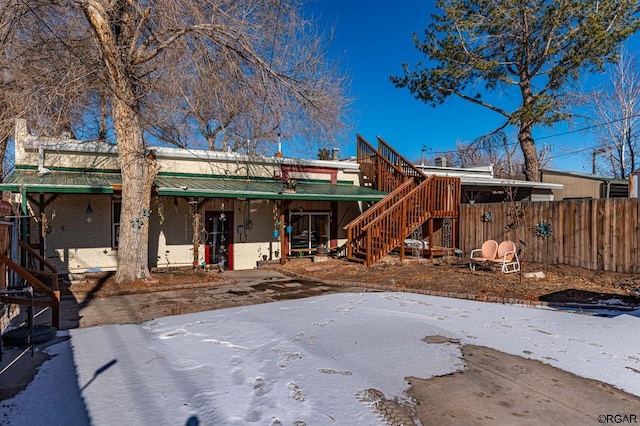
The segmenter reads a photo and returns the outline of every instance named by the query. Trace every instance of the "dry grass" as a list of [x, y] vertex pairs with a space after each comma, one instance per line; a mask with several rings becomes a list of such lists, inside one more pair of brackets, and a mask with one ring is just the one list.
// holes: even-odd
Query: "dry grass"
[[[391, 256], [375, 266], [368, 268], [360, 264], [331, 258], [321, 263], [314, 263], [308, 258], [294, 259], [283, 265], [274, 265], [270, 267], [296, 276], [335, 284], [372, 286], [392, 290], [452, 293], [470, 295], [479, 300], [504, 299], [516, 299], [525, 301], [576, 302], [586, 303], [609, 298], [619, 298], [630, 304], [640, 306], [640, 274], [627, 274], [589, 270], [563, 265], [547, 265], [529, 263], [525, 265], [525, 272], [544, 272], [544, 279], [522, 278], [519, 273], [504, 274], [497, 270], [470, 270], [465, 259], [450, 258], [410, 260], [403, 263]], [[93, 296], [105, 296], [181, 289], [202, 285], [210, 286], [225, 280], [216, 272], [187, 267], [153, 272], [153, 280], [140, 280], [123, 285], [115, 284], [113, 273], [85, 274], [83, 278], [62, 286], [63, 292]]]
[[292, 261], [283, 266], [277, 266], [287, 272], [321, 280], [344, 284], [351, 283], [373, 284], [395, 290], [420, 290], [432, 292], [449, 292], [461, 294], [474, 294], [477, 299], [490, 298], [515, 299], [533, 301], [584, 302], [594, 298], [602, 299], [616, 297], [636, 305], [640, 305], [640, 274], [627, 274], [589, 270], [563, 265], [525, 264], [525, 272], [544, 272], [544, 279], [522, 278], [519, 273], [504, 274], [497, 270], [470, 270], [465, 259], [453, 258], [434, 259], [434, 263], [427, 259], [412, 260], [402, 263], [396, 258], [388, 257], [382, 263], [367, 268], [363, 265], [342, 260], [333, 259], [320, 263], [312, 263], [309, 259]]

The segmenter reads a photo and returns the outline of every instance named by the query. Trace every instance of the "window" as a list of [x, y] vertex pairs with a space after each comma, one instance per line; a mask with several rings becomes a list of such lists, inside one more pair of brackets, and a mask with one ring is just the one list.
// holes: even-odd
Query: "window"
[[329, 241], [329, 232], [330, 214], [325, 212], [290, 212], [290, 223], [292, 230], [290, 237], [290, 249], [310, 249], [317, 248], [321, 243], [328, 247]]
[[117, 199], [113, 198], [112, 201], [112, 223], [111, 242], [112, 248], [117, 249], [119, 241], [120, 220], [121, 206], [121, 199]]

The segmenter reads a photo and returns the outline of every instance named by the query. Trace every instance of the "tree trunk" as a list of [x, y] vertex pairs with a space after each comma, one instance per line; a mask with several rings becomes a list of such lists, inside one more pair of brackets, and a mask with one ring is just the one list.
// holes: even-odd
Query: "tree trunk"
[[121, 170], [122, 182], [122, 204], [120, 220], [120, 229], [118, 253], [118, 267], [115, 279], [118, 283], [131, 281], [138, 278], [149, 277], [148, 256], [148, 249], [150, 204], [152, 185], [155, 174], [155, 161], [152, 155], [146, 153], [139, 115], [125, 102], [118, 99], [114, 99], [113, 111], [115, 132], [118, 143], [118, 156]]
[[4, 181], [5, 172], [4, 165], [4, 161], [6, 153], [8, 142], [9, 144], [9, 138], [3, 138], [0, 142], [0, 182]]
[[[112, 32], [107, 8], [101, 1], [86, 1], [81, 4], [84, 12], [94, 31], [104, 64], [109, 75], [112, 94], [111, 98], [114, 129], [118, 148], [118, 156], [122, 179], [122, 200], [118, 254], [118, 267], [115, 278], [117, 283], [125, 283], [143, 277], [149, 277], [148, 256], [148, 229], [152, 183], [155, 176], [155, 160], [152, 155], [147, 155], [144, 142], [140, 114], [140, 99], [136, 95], [135, 73], [130, 67], [132, 61], [126, 55], [122, 55], [122, 49], [118, 47], [117, 33]], [[127, 28], [130, 35], [135, 21], [124, 19], [128, 15], [122, 11], [123, 17], [119, 29]]]
[[521, 123], [519, 128], [518, 139], [523, 153], [525, 170], [524, 169], [526, 180], [531, 181], [540, 181], [540, 165], [534, 141], [532, 135], [532, 126], [529, 124]]
[[534, 121], [534, 114], [535, 104], [531, 84], [531, 77], [526, 67], [523, 67], [520, 72], [520, 87], [522, 98], [522, 112], [519, 121], [519, 125], [518, 140], [523, 153], [525, 170], [525, 176], [528, 181], [540, 181], [540, 162], [533, 137], [532, 132]]

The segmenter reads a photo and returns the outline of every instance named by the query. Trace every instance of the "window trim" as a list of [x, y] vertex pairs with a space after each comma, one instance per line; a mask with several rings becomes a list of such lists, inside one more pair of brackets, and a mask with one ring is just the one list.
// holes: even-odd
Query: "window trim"
[[[122, 199], [119, 197], [115, 197], [111, 199], [111, 247], [114, 251], [118, 249], [119, 241], [120, 219], [122, 207]], [[118, 206], [118, 216], [116, 219], [116, 206]]]
[[[331, 231], [332, 211], [296, 211], [294, 210], [289, 212], [289, 222], [287, 223], [292, 223], [293, 216], [309, 216], [309, 226], [311, 226], [311, 216], [326, 216], [328, 220], [326, 225], [327, 227], [327, 236], [329, 236]], [[310, 238], [307, 245], [307, 249], [312, 250], [318, 247], [312, 247], [312, 245]], [[290, 251], [292, 248], [292, 243], [290, 235], [288, 241], [288, 247]], [[326, 242], [319, 242], [319, 244], [327, 244], [327, 247], [330, 242], [330, 238], [328, 238]], [[308, 230], [311, 232], [311, 229]]]

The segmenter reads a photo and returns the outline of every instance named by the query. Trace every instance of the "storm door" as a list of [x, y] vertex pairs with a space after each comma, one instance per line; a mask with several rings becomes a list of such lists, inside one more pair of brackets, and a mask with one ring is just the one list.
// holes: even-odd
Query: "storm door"
[[222, 262], [224, 269], [233, 269], [232, 254], [232, 228], [232, 212], [210, 212], [205, 212], [205, 229], [207, 233], [205, 260], [208, 264], [219, 264]]

